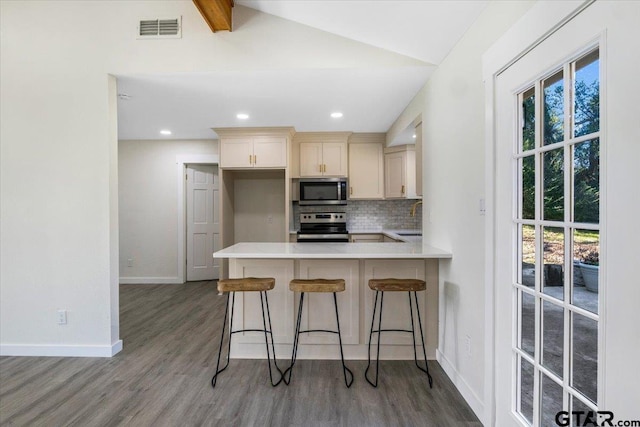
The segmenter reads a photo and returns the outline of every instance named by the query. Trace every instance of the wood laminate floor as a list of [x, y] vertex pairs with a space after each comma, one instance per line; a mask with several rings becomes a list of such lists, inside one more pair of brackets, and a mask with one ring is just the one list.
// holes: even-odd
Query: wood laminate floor
[[434, 389], [429, 389], [425, 376], [417, 371], [412, 361], [384, 361], [381, 365], [381, 377], [378, 389], [372, 388], [363, 378], [366, 361], [349, 361], [348, 365], [355, 373], [355, 381], [350, 389], [345, 388], [339, 361], [297, 361], [291, 385], [270, 386], [265, 360], [232, 360], [228, 369], [220, 376], [215, 390], [209, 384], [213, 373], [225, 298], [218, 297], [214, 282], [194, 282], [183, 285], [120, 285], [122, 352], [111, 358], [0, 357], [0, 425], [33, 426], [105, 426], [120, 425], [143, 426], [188, 426], [192, 425], [253, 426], [482, 426], [436, 361], [429, 364], [434, 380]]

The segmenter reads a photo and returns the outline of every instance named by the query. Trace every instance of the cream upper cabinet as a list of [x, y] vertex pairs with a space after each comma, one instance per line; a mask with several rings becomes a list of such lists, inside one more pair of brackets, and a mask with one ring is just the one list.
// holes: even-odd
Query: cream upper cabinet
[[378, 143], [351, 143], [349, 147], [349, 199], [384, 199], [384, 157], [382, 144]]
[[229, 168], [248, 168], [253, 167], [253, 142], [251, 138], [231, 138], [227, 139], [223, 139], [220, 144], [220, 148], [221, 166]]
[[250, 138], [222, 138], [220, 144], [220, 162], [222, 168], [282, 168], [286, 167], [286, 138], [274, 137], [252, 137]]
[[300, 176], [322, 176], [322, 143], [312, 143], [300, 143]]
[[385, 198], [416, 198], [416, 191], [415, 148], [412, 146], [399, 146], [385, 149]]
[[300, 143], [300, 177], [306, 177], [331, 176], [347, 176], [347, 143], [346, 142], [304, 142]]
[[286, 139], [278, 137], [255, 137], [253, 141], [253, 148], [254, 162], [253, 167], [259, 168], [266, 167], [286, 167], [287, 152], [286, 147]]
[[293, 135], [293, 128], [214, 128], [220, 139], [220, 167], [224, 169], [279, 168], [288, 168], [288, 159], [289, 143]]

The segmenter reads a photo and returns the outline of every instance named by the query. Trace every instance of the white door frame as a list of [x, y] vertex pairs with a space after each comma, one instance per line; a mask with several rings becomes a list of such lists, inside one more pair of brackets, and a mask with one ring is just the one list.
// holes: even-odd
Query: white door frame
[[[177, 205], [178, 209], [177, 238], [178, 245], [177, 268], [177, 276], [184, 284], [186, 281], [186, 188], [186, 183], [184, 178], [186, 173], [186, 164], [207, 164], [219, 166], [219, 155], [215, 154], [208, 155], [186, 154], [186, 155], [176, 155], [177, 173], [176, 177], [178, 190]], [[220, 210], [220, 203], [218, 203], [216, 208]]]
[[495, 309], [494, 300], [496, 291], [495, 287], [496, 255], [495, 237], [496, 223], [496, 201], [495, 197], [496, 187], [495, 171], [496, 141], [495, 119], [494, 115], [496, 98], [495, 93], [496, 80], [500, 74], [554, 33], [596, 0], [578, 0], [558, 2], [538, 2], [483, 55], [483, 78], [485, 85], [485, 195], [486, 199], [485, 244], [485, 344], [484, 353], [485, 357], [484, 376], [484, 414], [482, 422], [486, 426], [494, 426], [496, 417], [495, 410]]

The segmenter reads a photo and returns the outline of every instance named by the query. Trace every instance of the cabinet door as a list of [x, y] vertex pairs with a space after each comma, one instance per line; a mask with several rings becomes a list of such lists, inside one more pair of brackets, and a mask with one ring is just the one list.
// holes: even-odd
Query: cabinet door
[[[371, 279], [390, 278], [408, 278], [426, 280], [425, 260], [366, 260], [364, 270], [365, 284]], [[383, 307], [383, 329], [399, 329], [407, 330], [411, 329], [411, 323], [408, 292], [385, 292]], [[373, 306], [375, 299], [375, 292], [365, 285], [364, 296], [365, 343], [368, 344]], [[381, 344], [408, 345], [413, 345], [411, 334], [403, 332], [383, 332]], [[425, 308], [426, 298], [437, 297], [437, 295], [427, 295], [427, 291], [417, 292], [418, 303], [425, 336], [425, 342], [427, 341], [426, 328], [427, 315], [432, 313], [426, 313]], [[419, 335], [419, 327], [416, 323], [415, 327], [417, 331], [416, 336], [417, 345], [421, 346]], [[417, 324], [417, 316], [414, 312], [414, 318]], [[377, 342], [374, 335], [373, 343]]]
[[397, 153], [390, 153], [385, 155], [385, 198], [404, 198], [406, 194], [406, 152], [399, 152]]
[[347, 176], [347, 146], [346, 142], [326, 142], [322, 144], [322, 153], [323, 175], [328, 176]]
[[[293, 311], [293, 294], [289, 289], [289, 282], [293, 278], [294, 270], [293, 260], [232, 259], [229, 266], [230, 278], [263, 277], [273, 277], [276, 281], [274, 289], [267, 292], [274, 340], [275, 343], [293, 343], [294, 318]], [[259, 292], [237, 292], [235, 298], [235, 304], [233, 324], [234, 330], [245, 329], [263, 329], [263, 322]], [[256, 332], [235, 333], [232, 343], [259, 343], [264, 344], [264, 333]], [[260, 347], [265, 352], [264, 356], [266, 359], [266, 351]]]
[[[304, 279], [322, 278], [327, 279], [345, 279], [345, 291], [337, 294], [337, 298], [340, 321], [341, 333], [343, 344], [359, 344], [359, 262], [355, 260], [301, 260], [299, 266], [299, 278]], [[332, 293], [305, 293], [305, 297], [301, 330], [313, 329], [330, 330], [336, 330], [335, 308]], [[300, 344], [338, 344], [338, 338], [335, 334], [323, 333], [310, 333], [300, 335]], [[296, 311], [300, 295], [296, 292], [295, 297]]]
[[254, 162], [254, 167], [259, 168], [282, 167], [282, 168], [286, 167], [287, 152], [286, 147], [286, 138], [270, 137], [255, 137], [253, 146]]
[[322, 176], [322, 143], [315, 143], [308, 142], [304, 143], [300, 143], [300, 177], [313, 177]]
[[249, 138], [222, 139], [220, 149], [220, 164], [222, 168], [246, 168], [253, 167], [252, 161], [253, 149], [253, 141]]
[[348, 173], [349, 177], [350, 195], [350, 199], [380, 199], [384, 198], [384, 160], [382, 144], [372, 143], [365, 143], [361, 144], [349, 144], [349, 169]]

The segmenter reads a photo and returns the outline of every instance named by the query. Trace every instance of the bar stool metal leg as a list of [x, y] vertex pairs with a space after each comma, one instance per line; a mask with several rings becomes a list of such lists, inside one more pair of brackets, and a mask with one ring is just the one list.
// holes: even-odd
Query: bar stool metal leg
[[[213, 387], [214, 389], [216, 384], [218, 375], [222, 372], [228, 367], [229, 363], [230, 348], [233, 323], [233, 313], [235, 298], [235, 292], [229, 292], [227, 296], [225, 308], [225, 313], [223, 323], [223, 329], [221, 335], [218, 356], [216, 366], [216, 371], [214, 375], [211, 380], [212, 389]], [[233, 294], [231, 300], [231, 316], [229, 328], [229, 332], [227, 352], [227, 360], [225, 365], [223, 368], [219, 369], [224, 337], [226, 328], [227, 321], [227, 317], [229, 310], [229, 301], [231, 294]]]
[[[298, 312], [296, 326], [294, 334], [294, 340], [291, 360], [290, 365], [285, 371], [283, 376], [285, 384], [289, 386], [290, 380], [291, 382], [292, 369], [295, 364], [297, 358], [297, 354], [299, 339], [300, 328], [302, 315], [302, 309], [304, 301], [304, 292], [300, 292], [300, 299], [298, 308]], [[289, 374], [287, 379], [286, 375], [287, 372]]]
[[[276, 386], [283, 381], [284, 377], [282, 370], [278, 367], [275, 353], [275, 349], [272, 330], [272, 326], [268, 302], [268, 297], [266, 291], [260, 291], [261, 307], [263, 322], [263, 329], [245, 329], [233, 331], [233, 323], [235, 303], [235, 292], [228, 292], [227, 298], [221, 338], [216, 366], [216, 371], [211, 380], [212, 387], [215, 388], [217, 382], [217, 378], [220, 373], [228, 368], [230, 360], [230, 356], [231, 338], [233, 334], [243, 332], [264, 332], [270, 381], [272, 386]], [[220, 361], [222, 356], [222, 352], [224, 337], [227, 325], [227, 317], [230, 311], [229, 329], [226, 359], [225, 367], [220, 368]], [[276, 382], [274, 382], [271, 364], [271, 354], [273, 354], [273, 362], [280, 375], [280, 379]], [[271, 353], [269, 347], [269, 336], [271, 339]], [[229, 309], [229, 299], [231, 296], [231, 304]], [[266, 307], [266, 316], [265, 313], [265, 305]]]
[[[339, 318], [336, 293], [334, 291], [333, 295], [336, 318], [338, 333], [340, 349], [341, 359], [343, 368], [343, 372], [345, 380], [345, 384], [348, 388], [352, 385], [354, 378], [353, 373], [345, 364], [341, 336], [341, 332]], [[350, 374], [350, 382], [347, 377], [347, 373]]]
[[297, 359], [297, 354], [299, 343], [299, 337], [300, 333], [319, 332], [336, 333], [339, 338], [340, 351], [344, 377], [345, 377], [345, 384], [348, 389], [352, 385], [354, 378], [353, 372], [345, 365], [341, 336], [337, 303], [337, 297], [335, 292], [333, 292], [334, 305], [336, 314], [337, 331], [323, 330], [300, 330], [304, 301], [304, 296], [305, 292], [300, 292], [300, 301], [298, 311], [293, 347], [291, 362], [290, 366], [285, 371], [283, 376], [285, 384], [289, 385], [290, 384], [293, 367]]
[[[265, 344], [266, 346], [269, 374], [271, 385], [275, 387], [283, 381], [284, 377], [282, 370], [278, 367], [275, 353], [275, 349], [272, 330], [272, 326], [270, 316], [270, 312], [268, 302], [268, 297], [266, 292], [260, 292], [262, 313], [265, 338]], [[273, 378], [269, 350], [268, 339], [269, 335], [271, 339], [271, 344], [273, 357], [275, 366], [280, 375], [280, 379], [274, 384]], [[268, 326], [267, 330], [267, 324], [265, 318], [265, 314], [264, 305], [266, 305], [267, 310]], [[263, 299], [263, 293], [264, 295], [264, 302]]]
[[[369, 384], [376, 388], [378, 383], [379, 363], [380, 344], [381, 338], [381, 329], [382, 309], [384, 294], [384, 292], [381, 293], [380, 298], [380, 305], [378, 325], [378, 330], [374, 330], [374, 325], [377, 306], [378, 298], [380, 292], [376, 291], [374, 303], [374, 309], [372, 317], [371, 329], [370, 334], [368, 348], [368, 363], [367, 367], [365, 371], [365, 378]], [[371, 361], [371, 344], [372, 336], [375, 331], [378, 335], [377, 347], [376, 366], [376, 371], [375, 380], [371, 381], [368, 376], [368, 371], [370, 367]]]
[[420, 330], [420, 335], [422, 342], [422, 346], [425, 365], [425, 368], [422, 368], [418, 363], [416, 348], [415, 335], [414, 328], [413, 311], [411, 305], [411, 292], [408, 292], [409, 296], [410, 307], [411, 315], [412, 331], [414, 354], [414, 358], [416, 366], [427, 375], [430, 388], [432, 388], [433, 384], [433, 380], [431, 374], [430, 376], [427, 360], [424, 336], [421, 319], [416, 292], [414, 290], [413, 294], [415, 302], [418, 321], [419, 326]]

